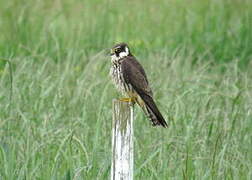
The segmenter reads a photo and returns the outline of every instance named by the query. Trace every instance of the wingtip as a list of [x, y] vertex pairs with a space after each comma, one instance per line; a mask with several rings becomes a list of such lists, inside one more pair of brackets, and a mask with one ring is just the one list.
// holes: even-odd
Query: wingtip
[[166, 122], [160, 125], [164, 128], [168, 128], [168, 126]]
[[164, 128], [168, 128], [169, 127], [167, 123], [165, 122], [160, 123], [162, 122], [154, 123], [153, 122], [156, 122], [154, 121], [153, 121], [152, 120], [152, 126], [156, 126], [154, 127], [159, 126], [160, 126]]

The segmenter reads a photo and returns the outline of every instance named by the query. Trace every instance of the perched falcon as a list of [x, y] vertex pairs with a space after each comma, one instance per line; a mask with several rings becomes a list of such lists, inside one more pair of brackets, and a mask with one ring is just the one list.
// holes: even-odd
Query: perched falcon
[[153, 126], [159, 125], [167, 128], [167, 123], [158, 109], [153, 99], [153, 95], [147, 79], [146, 73], [141, 65], [131, 53], [129, 48], [126, 43], [119, 43], [114, 46], [111, 50], [110, 54], [111, 58], [112, 66], [110, 70], [110, 74], [114, 83], [118, 90], [122, 92], [122, 93], [130, 98], [122, 98], [121, 101], [130, 101], [137, 102], [151, 121]]

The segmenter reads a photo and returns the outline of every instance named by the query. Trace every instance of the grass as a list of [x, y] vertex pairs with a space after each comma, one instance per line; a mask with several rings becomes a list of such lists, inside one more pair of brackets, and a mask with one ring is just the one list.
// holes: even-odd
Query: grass
[[[158, 2], [153, 0], [141, 1], [51, 1], [47, 0], [43, 1], [6, 1], [0, 0], [0, 152], [0, 179], [108, 179], [110, 175], [111, 143], [111, 100], [118, 95], [108, 76], [110, 65], [109, 59], [103, 55], [103, 50], [110, 47], [116, 42], [124, 41], [129, 43], [133, 52], [146, 69], [158, 106], [170, 124], [170, 128], [166, 129], [152, 127], [139, 108], [136, 108], [135, 133], [135, 168], [134, 175], [135, 179], [252, 179], [252, 73], [249, 68], [251, 65], [252, 43], [252, 4], [249, 0], [195, 1], [188, 2], [171, 0]], [[13, 80], [11, 87], [9, 64], [2, 58], [11, 60]]]

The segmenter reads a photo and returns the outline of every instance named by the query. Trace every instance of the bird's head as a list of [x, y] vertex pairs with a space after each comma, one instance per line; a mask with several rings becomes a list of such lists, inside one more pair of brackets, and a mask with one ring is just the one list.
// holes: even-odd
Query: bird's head
[[120, 43], [118, 44], [117, 44], [112, 48], [110, 52], [110, 57], [111, 55], [112, 60], [118, 60], [126, 56], [127, 56], [131, 55], [128, 45], [125, 43]]

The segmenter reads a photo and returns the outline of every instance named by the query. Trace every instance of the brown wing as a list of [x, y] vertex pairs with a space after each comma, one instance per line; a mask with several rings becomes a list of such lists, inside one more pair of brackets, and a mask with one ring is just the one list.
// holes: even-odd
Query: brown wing
[[141, 92], [149, 95], [152, 96], [152, 92], [149, 86], [149, 85], [146, 74], [143, 68], [139, 62], [132, 56], [128, 56], [124, 59], [126, 60], [122, 60], [122, 73], [126, 82], [127, 83], [131, 84], [134, 88], [135, 89], [137, 89], [137, 92]]
[[122, 61], [122, 65], [121, 63], [123, 77], [127, 84], [131, 84], [131, 85], [144, 102], [146, 106], [147, 111], [153, 123], [153, 125], [162, 125], [163, 127], [167, 127], [167, 124], [163, 117], [159, 111], [154, 101], [152, 96], [152, 92], [148, 83], [148, 81], [144, 70], [140, 63], [136, 60], [134, 56], [128, 56], [123, 60]]

